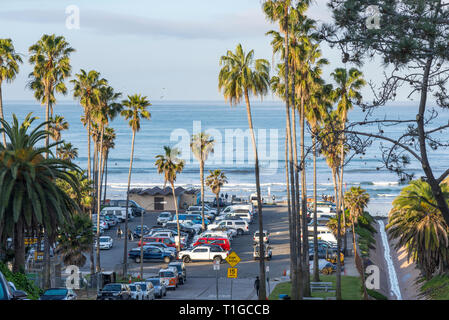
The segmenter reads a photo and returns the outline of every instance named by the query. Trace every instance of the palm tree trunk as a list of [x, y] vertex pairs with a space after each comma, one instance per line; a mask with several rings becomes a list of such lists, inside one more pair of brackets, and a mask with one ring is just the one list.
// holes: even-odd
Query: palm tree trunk
[[108, 166], [109, 150], [106, 151], [105, 166], [105, 177], [104, 190], [104, 194], [103, 203], [106, 203], [107, 193], [107, 184], [108, 170]]
[[[258, 208], [259, 230], [259, 243], [263, 245], [263, 221], [262, 206], [260, 186], [259, 166], [257, 148], [252, 119], [250, 103], [248, 91], [246, 88], [245, 93], [245, 98], [247, 111], [248, 123], [251, 135], [251, 139], [252, 143], [255, 161], [255, 170], [256, 186], [258, 202]], [[259, 265], [260, 279], [259, 296], [259, 300], [266, 300], [266, 287], [265, 264], [265, 253], [264, 246], [260, 244], [260, 254]]]
[[290, 241], [289, 240], [290, 248], [290, 277], [292, 285], [291, 286], [291, 296], [294, 297], [298, 294], [297, 286], [297, 282], [296, 278], [297, 272], [292, 270], [296, 270], [297, 264], [296, 246], [295, 245], [296, 242], [294, 230], [293, 217], [291, 205], [290, 192], [289, 166], [288, 155], [289, 146], [288, 143], [288, 136], [287, 129], [286, 127], [285, 150], [285, 159], [286, 181], [287, 202], [288, 210], [289, 231], [289, 235]]
[[[135, 137], [136, 132], [133, 129], [132, 142], [131, 150], [130, 163], [128, 177], [127, 193], [126, 202], [125, 228], [124, 232], [125, 236], [124, 246], [123, 259], [123, 274], [124, 278], [126, 276], [128, 272], [127, 267], [128, 249], [127, 251], [128, 245], [128, 218], [129, 196], [130, 186], [131, 180], [131, 176], [133, 161], [133, 160]], [[143, 243], [140, 244], [143, 245]]]
[[[47, 235], [45, 235], [44, 240], [44, 287], [46, 288], [50, 288], [51, 286], [51, 281], [50, 276], [51, 272], [50, 270], [51, 266], [50, 247], [49, 239]], [[47, 88], [46, 97], [46, 131], [49, 132], [49, 125], [48, 120], [49, 122], [50, 97], [50, 94]], [[49, 145], [49, 134], [46, 134], [45, 145], [47, 149]], [[48, 159], [48, 151], [45, 155], [45, 158]]]
[[219, 216], [220, 212], [219, 197], [219, 191], [216, 195], [217, 207], [217, 216]]
[[314, 230], [314, 267], [313, 266], [314, 273], [313, 278], [315, 282], [320, 282], [319, 272], [318, 267], [319, 269], [318, 258], [318, 244], [317, 225], [318, 227], [317, 218], [317, 163], [316, 138], [314, 129], [312, 133], [313, 153], [313, 168], [314, 172], [313, 185], [314, 209], [313, 207], [314, 213], [313, 217], [314, 221], [314, 226], [313, 224]]
[[[202, 207], [201, 211], [202, 217], [202, 229], [204, 230], [206, 229], [205, 225], [204, 210], [204, 163], [201, 159], [200, 161], [200, 170], [201, 188], [201, 205]], [[201, 154], [201, 156], [202, 158], [203, 154]]]
[[22, 271], [25, 265], [25, 255], [24, 234], [24, 230], [23, 223], [22, 219], [19, 219], [14, 228], [15, 229], [14, 236], [14, 257], [13, 272], [18, 273], [16, 272]]
[[181, 249], [181, 239], [180, 228], [179, 219], [178, 208], [178, 204], [175, 191], [174, 182], [171, 182], [173, 197], [174, 200], [176, 217], [177, 225], [178, 240], [176, 243], [177, 251], [179, 252]]
[[97, 145], [98, 152], [99, 152], [97, 168], [98, 173], [97, 178], [97, 194], [96, 198], [97, 210], [96, 209], [97, 217], [97, 230], [96, 237], [97, 241], [96, 256], [97, 263], [96, 264], [96, 269], [97, 273], [101, 271], [100, 254], [100, 223], [101, 201], [101, 177], [102, 155], [102, 149], [104, 129], [102, 126], [100, 132], [101, 130], [100, 143], [98, 147]]
[[305, 96], [301, 95], [300, 116], [301, 138], [301, 171], [302, 190], [301, 191], [302, 198], [301, 203], [302, 231], [303, 249], [303, 277], [304, 281], [303, 285], [304, 289], [304, 296], [311, 296], [310, 285], [310, 280], [309, 257], [308, 253], [309, 251], [308, 232], [307, 209], [307, 201], [306, 178], [306, 170], [305, 147], [305, 118], [304, 101], [304, 97]]
[[91, 123], [90, 119], [87, 119], [87, 124], [88, 140], [88, 144], [87, 142], [88, 148], [88, 161], [87, 165], [88, 171], [88, 180], [91, 180]]
[[[2, 95], [1, 80], [0, 83], [0, 117], [3, 121], [4, 119], [3, 104]], [[5, 132], [2, 132], [3, 142], [4, 147], [6, 148], [6, 136]], [[3, 124], [1, 124], [1, 128], [3, 129], [4, 128]]]
[[340, 233], [341, 228], [340, 223], [340, 213], [338, 188], [337, 175], [337, 170], [334, 166], [332, 169], [332, 175], [334, 186], [334, 192], [336, 204], [337, 212], [337, 237], [336, 235], [337, 241], [337, 261], [336, 284], [336, 298], [337, 300], [341, 300], [342, 296], [341, 295], [341, 272], [340, 249]]

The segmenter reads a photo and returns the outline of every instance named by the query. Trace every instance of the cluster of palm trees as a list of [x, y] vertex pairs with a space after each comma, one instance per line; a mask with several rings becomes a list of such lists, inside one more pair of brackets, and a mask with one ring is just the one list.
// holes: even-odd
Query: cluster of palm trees
[[[45, 121], [29, 133], [29, 127], [36, 119], [29, 114], [21, 125], [14, 116], [13, 127], [4, 120], [1, 85], [4, 81], [8, 82], [13, 81], [19, 71], [19, 66], [22, 62], [21, 55], [16, 52], [11, 39], [0, 39], [0, 120], [3, 139], [2, 150], [2, 169], [6, 178], [9, 169], [16, 184], [8, 180], [3, 180], [2, 191], [13, 190], [3, 194], [3, 210], [14, 208], [16, 213], [0, 232], [3, 241], [14, 233], [14, 247], [21, 251], [16, 255], [14, 270], [18, 270], [24, 265], [23, 256], [23, 230], [33, 233], [40, 228], [44, 233], [46, 251], [45, 285], [49, 287], [49, 247], [55, 240], [56, 230], [62, 228], [65, 221], [70, 221], [68, 214], [83, 212], [90, 215], [101, 212], [101, 199], [106, 199], [107, 165], [110, 150], [114, 148], [116, 135], [110, 124], [119, 113], [129, 124], [132, 134], [128, 190], [130, 185], [135, 136], [141, 125], [141, 119], [151, 119], [147, 107], [151, 105], [147, 97], [136, 94], [128, 96], [125, 100], [119, 101], [122, 95], [114, 90], [97, 70], [86, 71], [82, 69], [70, 82], [73, 86], [73, 96], [80, 104], [84, 111], [81, 120], [87, 131], [88, 162], [86, 174], [73, 164], [78, 155], [78, 149], [62, 139], [62, 131], [69, 129], [69, 124], [62, 116], [54, 114], [57, 93], [65, 95], [69, 92], [65, 82], [71, 75], [70, 55], [75, 51], [62, 36], [44, 35], [29, 48], [29, 62], [33, 67], [27, 86], [33, 91], [35, 97], [45, 108]], [[94, 264], [93, 241], [87, 241], [82, 247], [90, 246], [91, 272], [96, 264], [97, 273], [101, 270], [99, 249], [98, 245]], [[37, 184], [38, 193], [34, 194], [29, 185], [36, 183], [39, 174], [59, 178], [55, 179], [42, 178], [41, 185]], [[29, 198], [37, 201], [33, 211], [26, 201], [19, 205], [20, 197], [26, 196], [28, 191]], [[46, 182], [53, 189], [46, 201], [43, 194]], [[36, 146], [41, 140], [45, 140], [44, 147]], [[20, 170], [30, 170], [29, 177]], [[70, 230], [77, 230], [76, 224], [72, 224]], [[54, 174], [46, 166], [54, 166]], [[39, 210], [39, 206], [47, 206], [46, 210]], [[97, 242], [101, 231], [97, 227]], [[127, 254], [125, 240], [125, 267]], [[92, 140], [94, 145], [93, 156], [91, 146]], [[97, 214], [97, 226], [101, 216]], [[56, 142], [50, 144], [50, 137]], [[83, 260], [74, 258], [78, 263]], [[80, 195], [80, 186], [84, 191]], [[56, 220], [52, 214], [58, 214]], [[22, 210], [25, 216], [21, 217]]]
[[[251, 113], [250, 96], [263, 97], [271, 90], [286, 103], [286, 178], [290, 241], [290, 265], [292, 284], [291, 295], [292, 299], [300, 299], [304, 296], [310, 296], [310, 273], [308, 259], [309, 246], [307, 220], [306, 157], [305, 134], [307, 125], [312, 139], [312, 147], [314, 170], [314, 196], [313, 203], [317, 204], [316, 181], [316, 160], [319, 152], [323, 155], [332, 170], [339, 228], [341, 215], [344, 211], [343, 176], [347, 149], [345, 137], [343, 133], [348, 119], [348, 113], [361, 98], [360, 90], [365, 84], [362, 73], [356, 69], [337, 68], [331, 75], [336, 86], [326, 83], [322, 77], [322, 68], [329, 62], [321, 56], [320, 38], [316, 29], [316, 22], [305, 15], [311, 1], [273, 0], [263, 2], [263, 10], [268, 20], [279, 25], [279, 31], [270, 31], [266, 34], [272, 37], [273, 55], [279, 55], [282, 62], [276, 65], [277, 76], [269, 77], [270, 65], [266, 59], [254, 59], [254, 51], [245, 52], [241, 45], [237, 45], [235, 52], [229, 51], [220, 59], [219, 88], [223, 93], [225, 100], [234, 105], [244, 100], [246, 104], [255, 162], [256, 191], [258, 196], [259, 228], [263, 230], [262, 207], [260, 191], [259, 165]], [[315, 231], [314, 244], [314, 280], [319, 281], [316, 231], [317, 211], [315, 205], [314, 210]], [[260, 299], [266, 299], [264, 259], [260, 259]], [[341, 265], [339, 260], [337, 270], [337, 299], [341, 299]], [[301, 137], [297, 138], [297, 118]], [[341, 237], [338, 237], [338, 250], [341, 250]]]

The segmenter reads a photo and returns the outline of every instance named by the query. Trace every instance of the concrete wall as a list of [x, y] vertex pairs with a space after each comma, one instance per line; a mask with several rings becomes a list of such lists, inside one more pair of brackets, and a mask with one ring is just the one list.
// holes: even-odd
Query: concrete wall
[[[130, 194], [130, 200], [134, 200], [136, 202], [146, 210], [149, 211], [155, 211], [154, 204], [156, 198], [163, 198], [163, 201], [167, 203], [163, 204], [164, 207], [164, 211], [175, 211], [175, 207], [172, 195], [162, 196], [140, 195], [134, 194]], [[178, 206], [180, 210], [184, 210], [184, 206], [188, 207], [196, 204], [196, 194], [183, 194], [178, 197]]]

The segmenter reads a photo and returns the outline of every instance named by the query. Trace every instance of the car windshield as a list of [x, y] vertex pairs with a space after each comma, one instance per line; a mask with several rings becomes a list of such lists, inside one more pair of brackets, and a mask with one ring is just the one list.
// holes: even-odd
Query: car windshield
[[149, 279], [149, 283], [150, 282], [155, 286], [159, 286], [160, 284], [160, 280], [158, 279]]
[[140, 284], [141, 290], [144, 291], [147, 289], [146, 286], [146, 284], [142, 284], [144, 283]]
[[44, 295], [49, 296], [62, 296], [66, 295], [68, 290], [66, 289], [48, 289], [44, 294]]
[[119, 284], [109, 284], [104, 287], [103, 291], [121, 291], [121, 285]]
[[137, 291], [137, 287], [134, 285], [130, 285], [129, 288], [130, 286], [130, 290], [134, 292]]
[[169, 217], [172, 215], [168, 213], [162, 213], [161, 212], [160, 217]]
[[100, 242], [109, 242], [109, 238], [100, 238]]
[[169, 271], [163, 271], [165, 272], [160, 272], [160, 277], [166, 277], [171, 278], [169, 277], [174, 277], [174, 273]]

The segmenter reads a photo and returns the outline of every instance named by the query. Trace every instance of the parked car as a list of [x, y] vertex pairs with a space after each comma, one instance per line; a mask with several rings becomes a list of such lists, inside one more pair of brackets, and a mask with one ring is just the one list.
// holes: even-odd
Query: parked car
[[150, 278], [146, 279], [147, 284], [148, 282], [153, 284], [154, 290], [155, 298], [161, 298], [164, 296], [166, 296], [167, 289], [164, 283], [162, 283], [159, 277], [153, 277], [155, 278]]
[[128, 284], [114, 283], [109, 283], [111, 284], [106, 284], [103, 289], [99, 289], [101, 290], [97, 293], [97, 300], [130, 300], [131, 298], [131, 291]]
[[160, 280], [162, 284], [163, 282], [167, 289], [171, 289], [175, 290], [178, 286], [178, 273], [177, 269], [173, 267], [168, 267], [170, 268], [160, 269], [159, 274]]
[[120, 221], [119, 220], [116, 216], [111, 214], [108, 214], [103, 216], [104, 221], [110, 226], [108, 227], [113, 227], [117, 225]]
[[206, 230], [199, 235], [194, 238], [192, 242], [196, 242], [198, 239], [203, 237], [208, 238], [226, 238], [231, 241], [233, 237], [231, 233], [226, 231], [220, 231]]
[[[147, 261], [165, 261], [163, 262], [168, 263], [172, 260], [173, 256], [170, 252], [164, 250], [158, 247], [152, 246], [147, 246], [143, 248], [143, 256], [144, 262]], [[133, 260], [137, 263], [141, 263], [141, 249], [139, 248], [134, 248], [129, 251], [128, 256], [129, 258]]]
[[[188, 220], [184, 220], [179, 222], [181, 232], [184, 232], [191, 236], [195, 235], [197, 232], [197, 227], [200, 231], [201, 229], [201, 225], [199, 225], [195, 224]], [[157, 228], [153, 227], [152, 229], [157, 230], [157, 229], [162, 230], [162, 229], [173, 230], [177, 231], [177, 224], [176, 220], [172, 221], [169, 221], [163, 224], [163, 227], [159, 227]]]
[[[133, 200], [129, 200], [128, 205], [128, 206], [131, 210], [133, 215], [136, 216], [140, 216], [146, 212], [146, 210], [136, 202]], [[109, 207], [121, 207], [125, 208], [126, 206], [126, 200], [110, 200], [103, 203], [104, 206]]]
[[[202, 210], [202, 206], [200, 205], [196, 205], [198, 206], [191, 206], [185, 211], [190, 212], [197, 211], [201, 212]], [[204, 203], [204, 208], [205, 212], [209, 212], [215, 215], [217, 214], [217, 210], [210, 207], [209, 205], [205, 204]]]
[[228, 238], [220, 237], [201, 237], [192, 245], [195, 247], [199, 245], [207, 244], [211, 244], [212, 243], [219, 246], [225, 251], [227, 251], [231, 249], [230, 242]]
[[75, 292], [71, 289], [63, 288], [49, 288], [51, 289], [47, 289], [40, 297], [39, 300], [76, 300], [77, 296]]
[[0, 300], [19, 300], [26, 299], [27, 297], [27, 293], [21, 290], [12, 290], [9, 284], [1, 271], [0, 273]]
[[[269, 243], [269, 238], [270, 234], [267, 230], [263, 230], [263, 242], [265, 243]], [[260, 238], [259, 233], [259, 231], [255, 231], [254, 235], [253, 236], [253, 242], [255, 243], [259, 243]]]
[[157, 219], [157, 223], [158, 225], [162, 225], [167, 222], [173, 219], [173, 217], [171, 213], [169, 212], [161, 212], [158, 217]]
[[249, 232], [249, 226], [247, 222], [243, 220], [235, 220], [227, 219], [215, 224], [215, 223], [208, 226], [209, 231], [218, 227], [226, 226], [232, 228], [236, 230], [238, 235], [241, 235]]
[[252, 223], [253, 219], [253, 218], [250, 211], [249, 210], [244, 208], [240, 209], [241, 208], [238, 208], [231, 212], [231, 216], [240, 218], [248, 222], [248, 223]]
[[208, 230], [206, 231], [219, 232], [223, 232], [227, 234], [229, 239], [234, 239], [235, 236], [237, 236], [237, 230], [233, 228], [229, 227], [228, 227], [225, 225], [220, 225], [222, 226], [212, 227]]
[[[205, 209], [204, 213], [205, 219], [209, 219], [207, 220], [211, 221], [215, 218], [215, 214], [214, 212], [206, 211]], [[201, 209], [199, 210], [191, 211], [187, 211], [186, 214], [193, 214], [200, 215], [202, 218], [202, 214]]]
[[[119, 220], [121, 222], [125, 221], [126, 217], [126, 208], [122, 207], [107, 207], [103, 208], [100, 214], [101, 215], [105, 215], [114, 214]], [[128, 208], [128, 220], [132, 220], [134, 216], [133, 217], [132, 209], [130, 208]]]
[[[113, 246], [113, 239], [109, 236], [101, 236], [99, 239], [100, 245], [100, 249], [106, 249], [108, 250], [112, 248]], [[97, 245], [96, 240], [95, 242], [95, 248]]]
[[150, 282], [136, 282], [133, 284], [139, 285], [141, 289], [142, 293], [142, 300], [154, 300], [155, 298], [155, 292], [153, 284]]
[[174, 267], [177, 269], [178, 275], [178, 279], [180, 284], [184, 284], [186, 281], [187, 277], [185, 265], [183, 262], [177, 261], [175, 262], [170, 262], [168, 265], [168, 267]]
[[178, 253], [178, 259], [182, 260], [183, 262], [188, 263], [192, 261], [217, 261], [221, 263], [228, 256], [228, 252], [223, 250], [220, 246], [216, 245], [210, 246], [201, 245], [203, 246], [198, 246], [190, 250], [183, 250]]
[[[331, 230], [327, 227], [325, 227], [321, 226], [317, 228], [317, 236], [319, 240], [322, 240], [336, 244], [337, 242], [337, 240]], [[314, 234], [314, 230], [313, 226], [309, 226], [308, 228], [309, 234], [309, 239], [313, 239]]]
[[147, 246], [153, 246], [158, 247], [166, 251], [171, 253], [174, 256], [176, 256], [176, 248], [167, 246], [167, 245], [161, 242], [150, 242], [145, 245], [144, 244], [144, 249]]
[[150, 233], [150, 229], [145, 225], [143, 225], [143, 233], [142, 230], [142, 226], [140, 225], [139, 225], [135, 227], [132, 233], [135, 238], [141, 238], [141, 236], [142, 232], [144, 236], [148, 235]]
[[[154, 237], [150, 236], [148, 237], [144, 237], [143, 240], [143, 245], [145, 245], [150, 242], [160, 242], [165, 244], [170, 247], [176, 248], [176, 244], [174, 240], [172, 238], [164, 237]], [[138, 243], [138, 247], [142, 245], [142, 241], [141, 239]], [[182, 248], [185, 246], [181, 241], [180, 246]]]
[[[92, 229], [93, 234], [96, 235], [97, 233], [97, 225], [95, 224], [93, 224]], [[104, 234], [104, 230], [100, 225], [99, 231], [100, 229], [100, 236]]]
[[129, 286], [131, 293], [131, 299], [134, 300], [144, 300], [143, 297], [143, 293], [141, 289], [140, 285], [139, 285], [135, 283], [130, 283]]
[[[272, 256], [272, 251], [271, 247], [268, 244], [264, 243], [264, 253], [265, 259], [270, 260], [271, 260]], [[253, 256], [254, 260], [256, 260], [260, 258], [260, 244], [255, 244], [253, 248]]]

